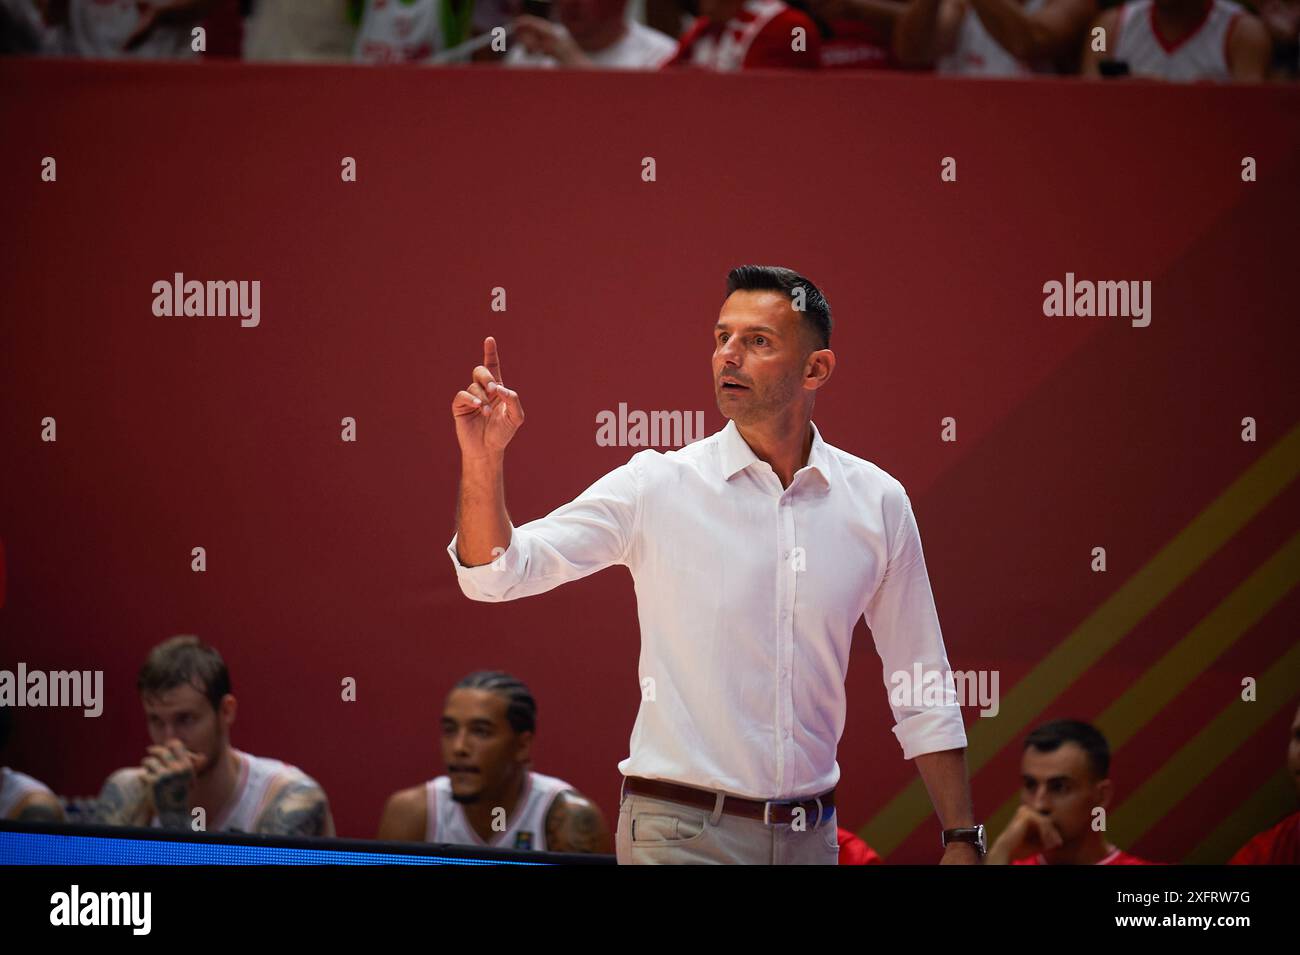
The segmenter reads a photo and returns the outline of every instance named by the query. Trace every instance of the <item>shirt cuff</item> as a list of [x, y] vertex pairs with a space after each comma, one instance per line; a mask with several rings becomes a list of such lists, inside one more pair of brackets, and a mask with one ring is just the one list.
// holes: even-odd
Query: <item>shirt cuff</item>
[[959, 706], [944, 706], [930, 709], [911, 715], [896, 723], [893, 730], [902, 747], [904, 759], [910, 760], [919, 755], [966, 747], [968, 743]]
[[470, 567], [461, 564], [456, 548], [458, 535], [454, 535], [448, 546], [448, 553], [456, 572], [458, 583], [464, 595], [473, 600], [492, 602], [504, 600], [512, 585], [520, 579], [524, 561], [521, 547], [517, 546], [520, 540], [520, 530], [514, 527], [509, 547], [489, 563]]

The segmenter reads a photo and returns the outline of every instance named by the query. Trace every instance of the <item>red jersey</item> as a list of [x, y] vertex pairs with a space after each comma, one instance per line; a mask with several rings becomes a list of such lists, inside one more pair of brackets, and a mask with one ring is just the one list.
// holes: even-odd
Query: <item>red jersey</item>
[[[1159, 864], [1134, 856], [1117, 848], [1098, 861], [1095, 865], [1155, 865]], [[1043, 865], [1047, 864], [1045, 857], [1041, 853], [1035, 856], [1013, 861], [1012, 865]]]
[[838, 860], [838, 865], [856, 865], [883, 864], [879, 855], [863, 840], [851, 832], [840, 827], [837, 831], [840, 848]]
[[1284, 819], [1273, 827], [1257, 835], [1244, 845], [1230, 860], [1228, 864], [1245, 865], [1276, 864], [1289, 865], [1300, 864], [1300, 810]]
[[[662, 67], [668, 69], [684, 66], [723, 72], [757, 68], [792, 68], [815, 69], [821, 66], [821, 33], [806, 14], [789, 6], [781, 0], [747, 0], [736, 14], [723, 25], [700, 16], [681, 39], [677, 51]], [[803, 28], [803, 50], [794, 49], [794, 28]]]

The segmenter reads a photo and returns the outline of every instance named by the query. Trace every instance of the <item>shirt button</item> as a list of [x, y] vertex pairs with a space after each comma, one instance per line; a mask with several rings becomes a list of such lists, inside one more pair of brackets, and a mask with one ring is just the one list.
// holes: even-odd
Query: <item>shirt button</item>
[[789, 730], [785, 730], [783, 734], [784, 739], [789, 739], [791, 734]]

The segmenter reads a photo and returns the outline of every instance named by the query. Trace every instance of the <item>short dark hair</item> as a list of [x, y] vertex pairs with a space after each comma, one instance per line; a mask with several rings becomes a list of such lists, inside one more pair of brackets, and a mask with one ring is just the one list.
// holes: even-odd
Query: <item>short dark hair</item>
[[744, 265], [732, 269], [727, 275], [727, 297], [737, 291], [778, 291], [793, 301], [794, 290], [802, 287], [804, 291], [803, 313], [813, 332], [819, 348], [829, 348], [832, 328], [831, 310], [828, 302], [818, 287], [804, 276], [787, 268], [776, 266]]
[[516, 677], [503, 671], [482, 670], [473, 672], [460, 680], [453, 689], [467, 688], [492, 691], [504, 696], [508, 703], [506, 717], [513, 730], [517, 733], [536, 730], [536, 705], [533, 695], [527, 686]]
[[1078, 720], [1062, 719], [1049, 722], [1034, 729], [1025, 740], [1025, 749], [1032, 747], [1041, 752], [1052, 752], [1065, 742], [1072, 742], [1080, 746], [1086, 753], [1090, 767], [1096, 779], [1104, 779], [1108, 777], [1110, 758], [1109, 744], [1103, 734], [1091, 724]]
[[168, 639], [152, 649], [138, 675], [137, 688], [142, 695], [155, 696], [181, 685], [191, 685], [203, 693], [215, 709], [219, 708], [222, 698], [231, 691], [231, 681], [227, 667], [218, 651], [194, 635], [179, 635]]

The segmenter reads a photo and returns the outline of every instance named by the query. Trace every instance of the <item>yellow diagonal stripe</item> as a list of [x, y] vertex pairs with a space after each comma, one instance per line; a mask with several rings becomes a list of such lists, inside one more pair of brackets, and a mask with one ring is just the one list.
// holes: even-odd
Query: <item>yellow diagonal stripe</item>
[[1193, 788], [1203, 780], [1246, 739], [1253, 734], [1284, 705], [1294, 700], [1296, 672], [1300, 672], [1300, 642], [1297, 642], [1258, 679], [1258, 699], [1252, 703], [1238, 699], [1231, 703], [1204, 729], [1183, 747], [1112, 813], [1112, 831], [1118, 844], [1131, 844], [1157, 822]]
[[[972, 776], [1026, 727], [1028, 723], [1090, 666], [1134, 628], [1156, 606], [1272, 500], [1300, 473], [1300, 425], [1268, 450], [1197, 517], [1059, 644], [1002, 699], [998, 718], [977, 718], [968, 731], [967, 761]], [[933, 812], [923, 783], [916, 777], [858, 832], [878, 851], [885, 855], [897, 847]]]
[[[1246, 633], [1300, 581], [1300, 533], [1297, 533], [1223, 600], [1183, 638], [1153, 665], [1094, 721], [1110, 743], [1112, 756], [1191, 682]], [[1004, 802], [986, 823], [993, 837], [1005, 828], [1019, 802], [1018, 792]], [[1122, 780], [1126, 774], [1119, 768], [1115, 777]]]
[[[1182, 861], [1192, 864], [1224, 864], [1250, 839], [1296, 809], [1297, 795], [1293, 776], [1283, 767], [1269, 781], [1233, 812]], [[1284, 748], [1279, 744], [1279, 760]]]

